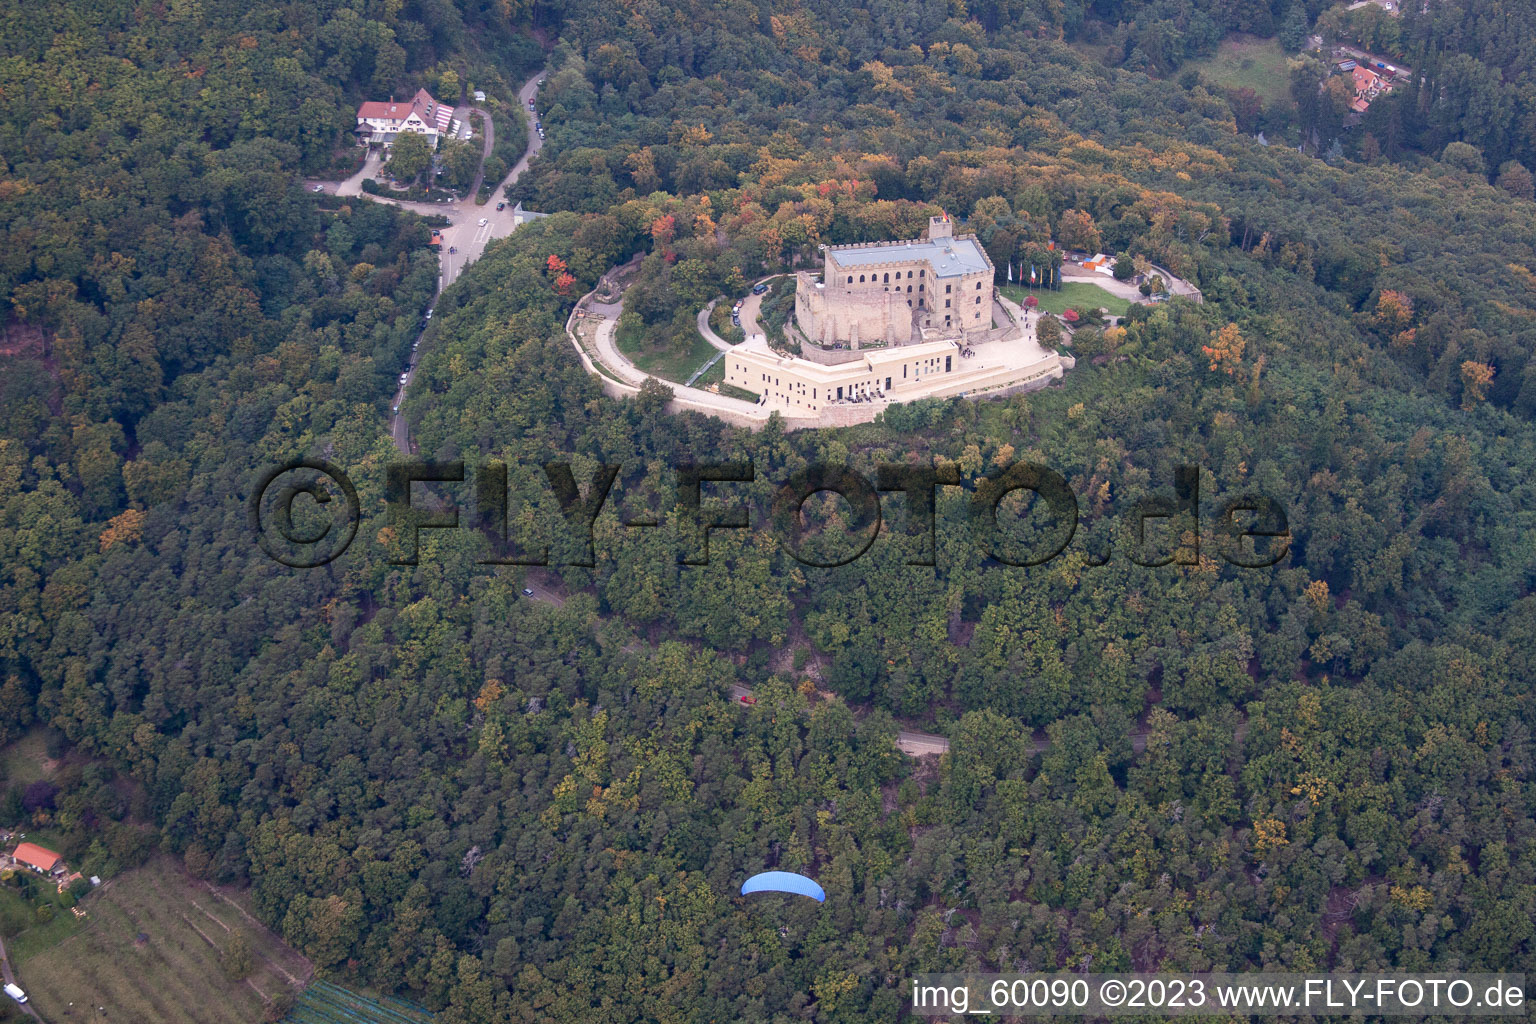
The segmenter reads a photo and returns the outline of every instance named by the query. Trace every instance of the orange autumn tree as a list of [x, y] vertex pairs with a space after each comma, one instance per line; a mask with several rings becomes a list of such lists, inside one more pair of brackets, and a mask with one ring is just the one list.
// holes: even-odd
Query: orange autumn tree
[[1414, 309], [1412, 299], [1404, 293], [1388, 289], [1382, 291], [1378, 298], [1373, 319], [1375, 323], [1387, 333], [1396, 333], [1407, 329], [1412, 320]]
[[1214, 371], [1221, 371], [1231, 375], [1237, 372], [1246, 347], [1246, 341], [1235, 323], [1231, 323], [1212, 333], [1212, 343], [1201, 348], [1209, 360], [1209, 370]]
[[575, 280], [574, 276], [567, 272], [567, 264], [559, 255], [551, 254], [546, 261], [547, 272], [554, 277], [554, 286], [558, 294], [563, 296], [568, 295]]
[[1468, 410], [1486, 399], [1488, 390], [1495, 375], [1494, 367], [1489, 364], [1468, 360], [1461, 364], [1461, 377], [1463, 384], [1463, 395], [1462, 408]]
[[141, 537], [145, 515], [143, 511], [130, 508], [110, 520], [107, 526], [99, 536], [100, 550], [105, 551], [116, 543], [138, 541]]

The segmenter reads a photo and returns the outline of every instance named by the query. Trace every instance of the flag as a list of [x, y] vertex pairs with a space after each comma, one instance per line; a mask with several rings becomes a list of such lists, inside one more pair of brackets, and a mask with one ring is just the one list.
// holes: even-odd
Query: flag
[[1048, 251], [1054, 251], [1054, 240], [1050, 240], [1048, 243]]
[[1012, 283], [1014, 279], [1013, 274], [1013, 270], [1012, 265], [1010, 260], [1007, 265], [1007, 279], [1009, 283]]
[[1035, 283], [1037, 280], [1037, 268], [1033, 265], [1031, 265], [1031, 284]]

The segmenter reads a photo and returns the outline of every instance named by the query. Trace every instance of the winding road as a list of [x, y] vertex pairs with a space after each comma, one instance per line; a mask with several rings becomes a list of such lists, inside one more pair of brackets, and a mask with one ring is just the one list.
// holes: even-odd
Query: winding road
[[[471, 113], [479, 113], [484, 125], [481, 163], [466, 198], [449, 203], [409, 202], [363, 192], [362, 181], [379, 173], [383, 154], [371, 150], [359, 172], [340, 182], [309, 182], [313, 189], [343, 197], [355, 196], [407, 209], [425, 216], [445, 216], [450, 223], [441, 230], [439, 296], [467, 267], [482, 255], [490, 241], [508, 236], [520, 224], [517, 207], [496, 208], [505, 202], [505, 191], [521, 177], [544, 144], [535, 127], [536, 115], [528, 104], [535, 96], [545, 73], [540, 71], [523, 84], [518, 93], [518, 104], [527, 116], [528, 145], [525, 152], [482, 207], [473, 202], [483, 181], [485, 159], [491, 154], [494, 144], [494, 122], [488, 111], [474, 106], [459, 108], [460, 115], [467, 119]], [[403, 455], [412, 453], [408, 422], [400, 410], [419, 358], [420, 348], [430, 331], [430, 320], [417, 338], [392, 401], [391, 434], [396, 447]]]

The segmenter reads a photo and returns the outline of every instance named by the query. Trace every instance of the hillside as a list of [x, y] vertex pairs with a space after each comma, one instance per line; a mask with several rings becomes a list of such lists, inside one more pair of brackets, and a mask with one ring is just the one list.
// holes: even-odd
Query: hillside
[[[1304, 59], [1266, 112], [1281, 146], [1256, 143], [1230, 76], [1188, 72], [1237, 37], [1286, 40], [1324, 14], [1318, 4], [1141, 0], [891, 5], [575, 0], [558, 4], [49, 8], [59, 31], [13, 18], [0, 64], [0, 205], [9, 314], [0, 385], [0, 742], [35, 730], [0, 768], [6, 818], [46, 830], [70, 859], [107, 866], [90, 925], [21, 965], [50, 1021], [75, 992], [160, 1020], [244, 1020], [311, 968], [328, 985], [409, 999], [442, 1022], [895, 1020], [912, 974], [947, 970], [1536, 971], [1536, 792], [1531, 775], [1536, 659], [1536, 492], [1536, 205], [1515, 170], [1529, 89], [1501, 83], [1485, 124], [1450, 110], [1477, 63], [1530, 73], [1526, 32], [1500, 50], [1496, 19], [1449, 1], [1430, 21], [1404, 20], [1404, 52], [1444, 38], [1421, 96], [1333, 147], [1321, 74]], [[941, 211], [976, 235], [992, 263], [1056, 268], [1069, 248], [1152, 262], [1197, 285], [1204, 300], [1129, 305], [1120, 325], [1078, 329], [1064, 381], [1029, 395], [897, 405], [858, 428], [752, 432], [668, 407], [664, 387], [611, 399], [564, 334], [573, 303], [615, 265], [640, 257], [621, 321], [625, 346], [654, 366], [696, 360], [698, 310], [768, 274], [814, 265], [823, 245], [910, 238]], [[439, 295], [427, 223], [406, 208], [306, 194], [299, 177], [348, 163], [349, 108], [363, 96], [456, 80], [502, 90], [535, 71], [546, 68], [533, 111], [549, 140], [507, 197], [548, 215], [493, 243]], [[833, 569], [795, 559], [778, 487], [816, 465], [952, 469], [930, 536], [895, 493], [867, 553]], [[265, 469], [299, 457], [327, 459], [356, 482], [361, 519], [350, 550], [316, 570], [279, 565], [252, 538], [247, 501]], [[465, 482], [416, 487], [415, 504], [455, 505], [463, 528], [418, 531], [386, 507], [395, 371], [423, 339], [403, 409], [420, 461], [466, 463]], [[973, 494], [1018, 462], [1059, 473], [1078, 506], [1070, 543], [1044, 565], [1011, 566], [1052, 539], [1043, 509], [1009, 497], [998, 534], [976, 532]], [[703, 504], [744, 508], [750, 525], [709, 533], [709, 565], [693, 565], [676, 468], [746, 461], [751, 480], [708, 484]], [[1284, 511], [1290, 537], [1277, 564], [1245, 567], [1217, 528], [1225, 503], [1260, 493]], [[550, 550], [548, 566], [514, 565], [474, 530], [486, 463], [507, 465], [508, 529], [520, 551]], [[812, 553], [847, 551], [853, 508], [826, 494], [805, 503]], [[743, 879], [769, 867], [815, 875], [827, 902], [741, 898]], [[237, 932], [252, 946], [252, 974], [236, 985], [218, 975], [220, 941]], [[943, 757], [906, 758], [892, 742], [902, 728], [946, 736]], [[588, 549], [579, 512], [618, 466]], [[1151, 497], [1172, 513], [1137, 538], [1135, 512]], [[317, 1004], [365, 999], [317, 988]]]

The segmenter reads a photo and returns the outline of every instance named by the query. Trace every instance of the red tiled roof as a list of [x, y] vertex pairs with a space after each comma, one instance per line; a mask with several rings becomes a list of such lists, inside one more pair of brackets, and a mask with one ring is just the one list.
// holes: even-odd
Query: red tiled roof
[[55, 852], [29, 842], [24, 842], [18, 845], [13, 855], [15, 860], [30, 867], [47, 872], [51, 871], [62, 863], [62, 857]]
[[422, 87], [409, 101], [367, 101], [361, 104], [357, 113], [358, 120], [375, 119], [402, 121], [414, 113], [424, 122], [435, 127], [440, 131], [446, 131], [452, 119], [454, 108], [440, 104]]

